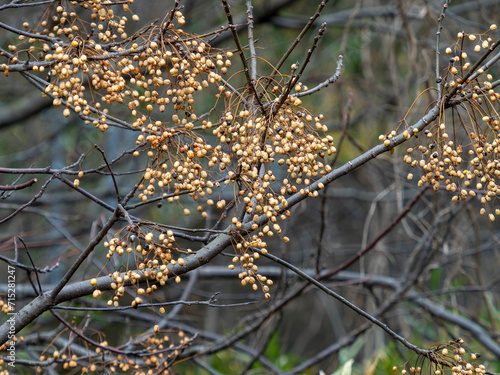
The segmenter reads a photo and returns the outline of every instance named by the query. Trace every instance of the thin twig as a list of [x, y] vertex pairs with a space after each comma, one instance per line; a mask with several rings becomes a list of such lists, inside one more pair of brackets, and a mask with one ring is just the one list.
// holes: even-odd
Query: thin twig
[[331, 84], [336, 82], [340, 76], [343, 64], [343, 56], [339, 55], [337, 62], [337, 65], [335, 73], [330, 77], [326, 80], [313, 88], [310, 89], [306, 91], [299, 92], [292, 94], [289, 95], [289, 97], [301, 97], [313, 94], [313, 93], [317, 92]]
[[323, 0], [318, 7], [314, 15], [309, 18], [309, 20], [289, 48], [283, 55], [279, 61], [274, 67], [274, 73], [279, 73], [279, 70], [283, 64], [296, 47], [301, 40], [314, 23], [315, 21], [320, 15], [328, 0]]
[[153, 303], [145, 303], [132, 307], [131, 305], [114, 307], [91, 307], [87, 306], [83, 307], [75, 306], [55, 306], [51, 309], [73, 311], [106, 311], [110, 312], [128, 310], [132, 309], [136, 310], [138, 309], [159, 307], [174, 306], [190, 306], [203, 305], [211, 307], [238, 307], [251, 305], [257, 303], [257, 301], [253, 301], [237, 303], [225, 304], [221, 304], [215, 303], [216, 299], [210, 298], [209, 300], [203, 301], [196, 301], [182, 300], [172, 301]]
[[[43, 293], [43, 292], [40, 280], [38, 275], [37, 268], [35, 265], [28, 248], [24, 240], [19, 236], [16, 237], [20, 240], [24, 247], [26, 251], [28, 257], [31, 263], [33, 268], [31, 269], [34, 271], [35, 275], [38, 285], [38, 290], [33, 286], [34, 291], [39, 295]], [[30, 271], [28, 271], [28, 278], [31, 283]]]
[[116, 182], [114, 174], [108, 161], [103, 150], [96, 144], [94, 146], [95, 150], [96, 149], [100, 152], [102, 156], [104, 161], [107, 166], [112, 178], [117, 198], [118, 204], [121, 204], [122, 203], [120, 195], [118, 186]]
[[445, 17], [445, 13], [448, 8], [449, 0], [445, 0], [442, 11], [438, 19], [438, 29], [436, 33], [436, 46], [435, 50], [436, 54], [435, 58], [436, 70], [436, 81], [437, 85], [438, 97], [439, 99], [441, 97], [442, 89], [442, 78], [440, 74], [440, 39], [442, 27], [442, 23]]
[[346, 299], [346, 298], [335, 292], [324, 285], [298, 268], [276, 256], [269, 253], [263, 254], [260, 249], [254, 248], [254, 250], [258, 252], [263, 256], [270, 259], [279, 264], [291, 270], [304, 279], [315, 286], [336, 299], [374, 324], [380, 327], [392, 337], [403, 344], [403, 345], [412, 350], [417, 354], [427, 356], [430, 351], [422, 349], [411, 343], [403, 337], [398, 334], [391, 329], [384, 323]]
[[257, 57], [255, 49], [255, 44], [253, 30], [254, 32], [254, 22], [253, 11], [252, 0], [246, 0], [247, 14], [247, 24], [248, 36], [250, 55], [250, 69], [251, 67], [250, 75], [251, 78], [254, 83], [257, 78]]
[[2, 22], [0, 22], [0, 28], [7, 30], [16, 34], [31, 38], [43, 40], [50, 42], [52, 44], [57, 43], [61, 43], [61, 40], [57, 38], [46, 36], [47, 35], [37, 34], [31, 33], [23, 30], [17, 29], [9, 25]]
[[39, 273], [47, 273], [51, 272], [55, 269], [61, 264], [58, 262], [51, 266], [47, 266], [42, 269], [38, 268], [32, 268], [34, 267], [19, 262], [13, 259], [0, 255], [0, 260], [10, 265], [27, 271], [31, 271]]
[[317, 47], [319, 41], [322, 37], [326, 31], [326, 23], [323, 23], [318, 31], [318, 33], [314, 38], [312, 47], [308, 51], [308, 53], [298, 72], [295, 77], [291, 78], [289, 82], [281, 96], [280, 100], [276, 106], [273, 107], [271, 118], [272, 117], [277, 114], [279, 110], [288, 98], [290, 93], [292, 89], [301, 77], [310, 60], [313, 53]]
[[233, 22], [232, 13], [231, 15], [230, 7], [226, 0], [221, 0], [224, 9], [228, 20], [228, 25], [232, 32], [233, 38], [237, 48], [243, 67], [244, 73], [246, 77], [247, 83], [252, 94], [262, 114], [265, 114], [266, 112], [256, 89], [254, 80], [252, 79], [243, 49], [238, 34], [237, 29]]
[[[497, 48], [500, 43], [500, 39], [490, 44], [489, 48], [476, 62], [472, 67], [468, 69], [466, 75], [462, 77], [462, 82], [467, 83], [477, 77], [479, 74], [477, 71], [481, 65], [493, 51]], [[460, 86], [461, 85], [456, 85], [449, 93], [448, 92], [444, 101], [445, 106], [447, 106], [450, 100], [456, 93]], [[485, 71], [489, 66], [493, 65], [491, 61], [480, 68]], [[491, 60], [497, 61], [500, 56], [500, 52]]]
[[41, 197], [44, 193], [47, 187], [54, 178], [56, 176], [51, 176], [42, 186], [40, 190], [31, 200], [24, 204], [20, 206], [12, 213], [4, 218], [0, 220], [0, 224], [2, 224], [9, 220], [15, 216], [20, 212], [27, 207], [31, 205]]
[[13, 0], [11, 3], [0, 6], [0, 11], [11, 8], [31, 7], [42, 5], [50, 4], [55, 2], [55, 0], [46, 0], [37, 2], [21, 3], [17, 3]]
[[37, 182], [37, 178], [36, 178], [31, 179], [31, 180], [21, 184], [15, 185], [10, 185], [4, 186], [6, 185], [0, 185], [0, 190], [5, 191], [19, 190], [24, 189], [31, 186]]

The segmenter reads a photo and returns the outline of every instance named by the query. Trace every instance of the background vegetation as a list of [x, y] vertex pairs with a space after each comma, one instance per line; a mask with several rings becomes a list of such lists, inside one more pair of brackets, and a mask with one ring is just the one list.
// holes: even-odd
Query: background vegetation
[[[245, 108], [251, 113], [239, 119], [247, 125], [257, 111], [271, 123], [269, 136], [279, 134], [282, 126], [273, 122], [273, 104], [261, 108], [251, 88], [252, 81], [265, 104], [282, 94], [303, 66], [307, 65], [300, 79], [291, 86], [293, 96], [321, 85], [319, 92], [301, 97], [302, 104], [284, 103], [295, 117], [310, 114], [327, 127], [322, 137], [333, 136], [336, 153], [316, 149], [314, 160], [332, 168], [322, 189], [310, 181], [318, 196], [302, 199], [298, 191], [306, 185], [297, 183], [297, 191], [279, 190], [290, 173], [275, 164], [256, 161], [253, 182], [262, 181], [262, 170], [273, 172], [277, 182], [268, 191], [289, 199], [289, 215], [272, 237], [264, 234], [265, 248], [258, 241], [243, 250], [236, 246], [262, 231], [267, 224], [262, 218], [252, 233], [238, 182], [240, 171], [236, 156], [226, 170], [200, 162], [210, 173], [208, 181], [222, 180], [222, 186], [198, 200], [174, 190], [175, 178], [143, 202], [139, 186], [158, 156], [148, 156], [149, 143], [137, 136], [155, 132], [131, 126], [137, 118], [126, 105], [111, 103], [106, 132], [95, 128], [72, 109], [68, 114], [41, 90], [61, 77], [32, 67], [55, 49], [49, 41], [37, 41], [29, 61], [20, 43], [18, 30], [27, 30], [58, 14], [57, 6], [75, 7], [76, 16], [89, 26], [92, 21], [82, 4], [97, 8], [99, 1], [12, 1], [0, 6], [0, 62], [5, 73], [0, 78], [0, 253], [3, 269], [14, 265], [16, 281], [15, 312], [33, 312], [16, 334], [16, 369], [9, 367], [7, 344], [3, 346], [1, 369], [13, 373], [75, 373], [268, 374], [383, 374], [423, 367], [423, 373], [457, 373], [455, 354], [477, 367], [482, 363], [490, 374], [500, 371], [499, 247], [495, 171], [486, 173], [488, 163], [497, 163], [498, 105], [494, 91], [499, 78], [496, 23], [500, 12], [498, 1], [453, 1], [443, 8], [443, 1], [334, 1], [262, 0], [229, 2], [235, 31], [220, 0], [101, 2], [118, 17], [127, 16], [123, 32], [140, 46], [150, 46], [162, 23], [172, 21], [182, 40], [205, 40], [212, 48], [207, 55], [217, 62], [217, 54], [233, 53], [226, 73], [214, 68], [225, 79], [198, 92], [193, 106], [148, 110], [148, 102], [139, 102], [136, 111], [147, 114], [148, 122], [161, 121], [161, 129], [178, 129], [164, 160], [182, 160], [198, 134], [210, 145], [225, 144], [215, 127], [232, 124], [226, 113]], [[115, 237], [132, 246], [149, 244], [147, 233], [155, 234], [151, 247], [170, 229], [174, 235], [174, 264], [167, 262], [170, 276], [164, 286], [141, 278], [141, 286], [128, 286], [118, 301], [109, 275], [149, 267], [158, 253], [142, 253], [136, 257], [106, 256]], [[441, 122], [456, 146], [463, 147], [463, 163], [455, 163], [462, 176], [424, 179], [430, 171], [410, 167], [411, 161], [445, 160], [448, 141], [442, 137]], [[98, 37], [96, 32], [85, 40], [63, 36], [63, 46], [73, 58]], [[273, 282], [245, 282], [244, 251], [254, 258], [259, 273]], [[5, 343], [8, 329], [8, 276], [4, 276], [0, 289], [5, 295], [0, 335]], [[457, 92], [454, 66], [461, 75], [477, 72], [474, 82]], [[274, 68], [313, 16], [312, 23], [278, 71]], [[243, 71], [235, 35], [239, 36], [252, 80]], [[225, 237], [224, 247], [206, 265], [202, 258]], [[173, 114], [189, 121], [193, 113], [194, 131], [174, 122]], [[177, 31], [164, 38], [166, 48], [185, 53], [172, 39]], [[474, 64], [484, 56], [488, 67], [482, 74]], [[45, 303], [42, 296], [49, 296], [61, 285], [57, 299]], [[143, 298], [137, 288], [158, 287]], [[368, 313], [362, 317], [345, 300]], [[214, 123], [212, 129], [202, 129], [202, 120]], [[249, 231], [240, 231], [233, 217]], [[435, 38], [441, 24], [440, 43]], [[147, 89], [134, 87], [143, 96]], [[252, 60], [252, 46], [259, 59]], [[108, 300], [120, 304], [108, 308]], [[166, 197], [181, 197], [172, 203]]]

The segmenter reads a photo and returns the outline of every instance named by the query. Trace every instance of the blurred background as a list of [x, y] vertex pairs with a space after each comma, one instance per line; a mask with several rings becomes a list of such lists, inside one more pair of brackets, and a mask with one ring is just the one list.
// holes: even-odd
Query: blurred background
[[[479, 198], [453, 204], [449, 192], [416, 187], [420, 172], [402, 161], [409, 145], [405, 144], [332, 183], [317, 199], [306, 199], [292, 209], [283, 229], [291, 241], [286, 244], [275, 238], [267, 240], [269, 251], [313, 276], [320, 272], [324, 284], [371, 314], [388, 302], [379, 318], [412, 343], [424, 348], [461, 337], [470, 351], [482, 353], [481, 361], [491, 371], [500, 371], [500, 259], [498, 223], [479, 215]], [[260, 260], [261, 273], [273, 279], [272, 300], [266, 301], [262, 294], [240, 286], [235, 272], [227, 268], [236, 252], [228, 248], [222, 256], [157, 293], [162, 300], [207, 300], [216, 293], [219, 304], [238, 304], [232, 307], [182, 306], [168, 310], [167, 319], [149, 311], [130, 311], [123, 314], [97, 314], [92, 321], [93, 329], [103, 332], [110, 343], [118, 344], [164, 318], [171, 330], [200, 336], [181, 356], [184, 360], [172, 367], [172, 374], [238, 373], [335, 373], [353, 358], [352, 374], [385, 374], [409, 360], [412, 353], [376, 327], [356, 333], [367, 321], [273, 261]], [[313, 95], [302, 98], [303, 106], [316, 114], [322, 113], [339, 152], [328, 160], [335, 169], [379, 143], [378, 136], [418, 120], [436, 98], [435, 87], [435, 57], [437, 22], [444, 2], [435, 0], [357, 1], [330, 0], [312, 27], [281, 68], [281, 74], [289, 74], [291, 64], [303, 61], [322, 21], [328, 26], [300, 82], [312, 88], [334, 75], [339, 54], [344, 57], [341, 79]], [[98, 143], [110, 161], [135, 147], [136, 133], [116, 127], [102, 133], [73, 115], [68, 118], [20, 75], [11, 71], [9, 77], [0, 74], [0, 168], [63, 168], [75, 163]], [[17, 245], [19, 261], [30, 263], [15, 236], [23, 237], [37, 266], [62, 265], [40, 277], [47, 288], [57, 282], [109, 212], [57, 179], [49, 184], [43, 195], [20, 214], [0, 225], [0, 255], [12, 257]], [[295, 0], [255, 0], [253, 4], [259, 76], [267, 76], [318, 7], [318, 2]], [[447, 66], [446, 48], [457, 44], [457, 31], [483, 35], [500, 17], [499, 1], [452, 1], [444, 19], [441, 37], [441, 69]], [[205, 34], [228, 24], [220, 2], [211, 0], [182, 0], [185, 32]], [[140, 206], [131, 213], [144, 219], [194, 228], [216, 222], [217, 215], [208, 210], [208, 219], [183, 215], [180, 205], [154, 204]], [[147, 163], [146, 157], [126, 155], [112, 165], [119, 185], [124, 193], [136, 183]], [[32, 198], [51, 175], [39, 173], [38, 183], [29, 189], [0, 193], [0, 221]], [[140, 17], [137, 28], [163, 18], [174, 2], [170, 1], [136, 0], [129, 8]], [[116, 200], [112, 178], [94, 173], [83, 180], [82, 187], [109, 205]], [[35, 23], [39, 16], [39, 7], [1, 10], [0, 21], [20, 28], [23, 22]], [[50, 340], [37, 341], [36, 330], [55, 328], [45, 315], [22, 333], [38, 353]], [[229, 2], [243, 44], [247, 41], [245, 1]], [[97, 275], [106, 261], [102, 245], [80, 276], [82, 281]], [[18, 297], [21, 305], [34, 297], [26, 276], [18, 273]], [[365, 256], [331, 277], [326, 275], [375, 241], [375, 245]], [[232, 35], [226, 30], [212, 40], [212, 47], [235, 50]], [[228, 76], [233, 87], [241, 87], [245, 82], [236, 55]], [[102, 165], [102, 156], [94, 150], [83, 161], [84, 170]], [[196, 108], [199, 115], [213, 106], [213, 96], [200, 94]], [[17, 40], [14, 34], [1, 30], [0, 44], [5, 48]], [[0, 173], [0, 185], [13, 184], [19, 175]], [[180, 243], [195, 250], [201, 245], [180, 239]], [[130, 116], [116, 106], [114, 116]], [[76, 320], [84, 318], [85, 312], [72, 312]], [[416, 177], [408, 182], [407, 173], [412, 172]], [[499, 75], [498, 66], [490, 72]]]

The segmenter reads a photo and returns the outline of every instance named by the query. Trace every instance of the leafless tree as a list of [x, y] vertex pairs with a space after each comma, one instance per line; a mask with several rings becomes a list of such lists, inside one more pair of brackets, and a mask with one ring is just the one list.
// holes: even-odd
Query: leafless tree
[[[381, 351], [391, 341], [400, 357], [388, 360], [399, 373], [493, 373], [500, 357], [498, 286], [498, 236], [495, 224], [500, 160], [498, 101], [497, 26], [493, 23], [497, 2], [465, 2], [454, 7], [447, 1], [369, 3], [359, 0], [351, 10], [339, 10], [325, 0], [313, 5], [281, 0], [257, 6], [251, 2], [151, 1], [57, 0], [13, 1], [0, 6], [2, 90], [0, 184], [2, 238], [0, 258], [6, 276], [2, 287], [1, 368], [7, 373], [186, 373], [190, 371], [291, 374], [343, 369], [344, 373], [373, 373], [382, 363]], [[288, 363], [280, 363], [268, 351], [276, 337]], [[331, 36], [326, 26], [340, 29], [335, 48], [324, 44]], [[270, 49], [273, 39], [289, 43], [278, 57]], [[310, 10], [312, 16], [290, 17], [286, 12]], [[398, 55], [396, 45], [406, 48]]]

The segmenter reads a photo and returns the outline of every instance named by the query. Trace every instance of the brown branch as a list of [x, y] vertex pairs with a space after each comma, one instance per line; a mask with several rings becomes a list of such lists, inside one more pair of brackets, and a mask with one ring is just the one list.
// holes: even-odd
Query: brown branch
[[257, 57], [255, 49], [254, 32], [253, 34], [254, 27], [254, 23], [253, 8], [251, 0], [246, 0], [247, 12], [247, 24], [249, 47], [250, 52], [251, 68], [250, 77], [254, 82], [257, 78]]
[[314, 15], [310, 17], [307, 23], [289, 48], [281, 58], [274, 68], [275, 73], [279, 72], [279, 70], [283, 64], [287, 59], [301, 40], [308, 30], [311, 28], [315, 21], [320, 15], [328, 0], [323, 0], [318, 7]]
[[27, 188], [31, 186], [37, 182], [38, 181], [37, 178], [34, 178], [29, 181], [21, 184], [15, 185], [0, 185], [0, 190], [4, 191], [8, 191], [19, 190]]
[[243, 70], [250, 90], [254, 96], [254, 100], [258, 103], [259, 108], [262, 114], [266, 113], [265, 109], [261, 101], [255, 86], [255, 80], [251, 76], [250, 72], [243, 49], [241, 42], [239, 38], [236, 26], [235, 27], [229, 5], [226, 0], [221, 0], [224, 9], [228, 20], [228, 25], [231, 30], [233, 37], [235, 43], [243, 66]]
[[102, 156], [104, 161], [107, 166], [112, 178], [115, 191], [117, 198], [118, 203], [120, 204], [122, 203], [119, 191], [118, 185], [117, 185], [115, 177], [110, 165], [105, 155], [105, 153], [96, 143], [94, 146], [95, 150], [96, 149], [100, 152]]
[[54, 178], [56, 176], [51, 176], [42, 186], [40, 190], [31, 200], [24, 204], [20, 206], [12, 213], [4, 218], [0, 220], [0, 224], [2, 224], [9, 220], [15, 216], [20, 212], [27, 207], [31, 205], [43, 195], [46, 189], [49, 184]]
[[272, 117], [277, 114], [279, 110], [288, 98], [290, 93], [292, 89], [301, 77], [306, 67], [307, 66], [314, 51], [317, 47], [319, 41], [324, 34], [326, 30], [326, 23], [323, 23], [313, 41], [313, 45], [308, 51], [306, 58], [296, 76], [290, 79], [284, 93], [282, 93], [279, 103], [275, 106], [273, 106]]

